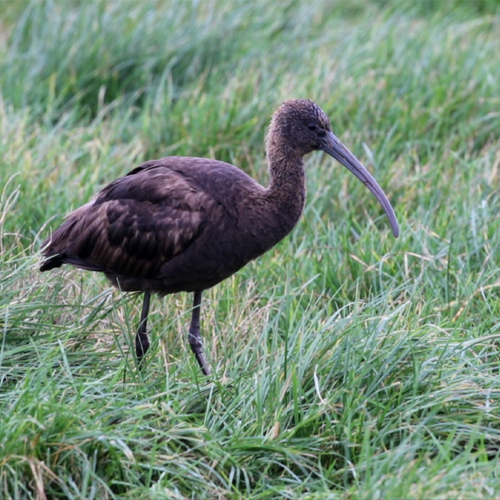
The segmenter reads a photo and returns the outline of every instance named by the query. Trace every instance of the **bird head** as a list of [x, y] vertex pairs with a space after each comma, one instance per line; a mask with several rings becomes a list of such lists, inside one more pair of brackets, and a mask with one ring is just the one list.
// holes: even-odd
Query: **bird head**
[[350, 171], [372, 192], [384, 209], [388, 217], [394, 237], [399, 237], [399, 226], [393, 209], [387, 197], [377, 182], [364, 166], [332, 132], [329, 118], [323, 110], [312, 101], [305, 99], [285, 101], [273, 116], [268, 135], [268, 149], [271, 142], [286, 142], [300, 157], [315, 150], [322, 150], [334, 158]]

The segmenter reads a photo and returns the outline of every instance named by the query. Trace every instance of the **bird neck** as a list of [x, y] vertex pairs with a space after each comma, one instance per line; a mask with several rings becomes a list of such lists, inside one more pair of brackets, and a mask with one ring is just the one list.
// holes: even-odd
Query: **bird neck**
[[299, 154], [289, 145], [280, 144], [280, 147], [269, 147], [267, 154], [269, 163], [270, 177], [270, 184], [267, 190], [267, 196], [270, 205], [274, 207], [279, 215], [282, 237], [284, 237], [296, 224], [302, 212], [304, 206], [306, 194], [306, 189], [303, 156]]

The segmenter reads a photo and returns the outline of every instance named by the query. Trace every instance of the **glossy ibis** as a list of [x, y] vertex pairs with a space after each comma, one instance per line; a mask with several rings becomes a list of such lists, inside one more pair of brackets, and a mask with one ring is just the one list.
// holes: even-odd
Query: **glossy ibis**
[[136, 355], [140, 362], [148, 350], [147, 321], [151, 293], [163, 295], [179, 292], [194, 292], [194, 300], [189, 335], [189, 344], [204, 374], [209, 376], [210, 370], [203, 351], [199, 319], [202, 292], [222, 281], [271, 248], [289, 233], [296, 224], [303, 210], [306, 193], [303, 156], [319, 149], [335, 158], [361, 180], [380, 202], [387, 214], [395, 237], [399, 234], [398, 224], [391, 204], [373, 177], [332, 132], [328, 116], [311, 100], [288, 100], [274, 113], [268, 132], [266, 148], [270, 172], [270, 186], [264, 188], [241, 170], [225, 162], [202, 158], [170, 157], [145, 162], [123, 177], [119, 178], [100, 191], [94, 200], [70, 213], [64, 222], [44, 244], [41, 272], [66, 264], [92, 271], [103, 272], [113, 285], [124, 291], [145, 292], [139, 327], [136, 336]]

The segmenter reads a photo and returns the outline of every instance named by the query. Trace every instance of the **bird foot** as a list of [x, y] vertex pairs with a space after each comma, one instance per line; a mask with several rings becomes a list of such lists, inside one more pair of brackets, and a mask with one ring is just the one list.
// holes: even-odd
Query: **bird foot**
[[149, 338], [147, 334], [138, 332], [135, 338], [136, 356], [139, 363], [141, 364], [144, 357], [150, 346]]
[[189, 342], [190, 346], [201, 369], [204, 375], [209, 376], [211, 373], [207, 361], [203, 352], [203, 347], [201, 339], [190, 333], [189, 336]]

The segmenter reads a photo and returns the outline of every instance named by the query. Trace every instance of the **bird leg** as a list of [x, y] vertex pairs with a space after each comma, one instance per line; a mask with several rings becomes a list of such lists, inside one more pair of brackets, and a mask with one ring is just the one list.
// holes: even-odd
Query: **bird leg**
[[149, 339], [147, 333], [147, 323], [150, 301], [150, 292], [144, 292], [144, 298], [140, 322], [138, 330], [136, 336], [135, 340], [136, 350], [136, 354], [139, 364], [148, 350], [150, 346]]
[[194, 298], [191, 322], [188, 339], [191, 348], [199, 364], [204, 375], [210, 375], [210, 370], [203, 351], [203, 346], [200, 331], [200, 309], [202, 292], [200, 291], [194, 293]]

